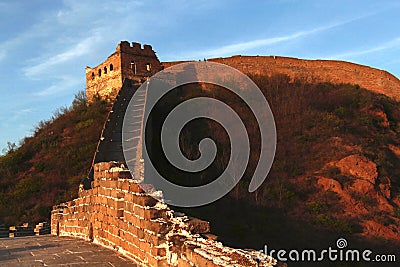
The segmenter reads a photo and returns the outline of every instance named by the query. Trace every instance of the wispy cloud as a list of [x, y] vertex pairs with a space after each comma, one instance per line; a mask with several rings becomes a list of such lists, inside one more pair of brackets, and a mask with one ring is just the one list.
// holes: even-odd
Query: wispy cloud
[[90, 52], [93, 43], [100, 42], [101, 38], [100, 34], [96, 33], [95, 34], [80, 41], [76, 44], [62, 52], [54, 55], [48, 55], [48, 56], [33, 60], [37, 62], [35, 65], [28, 67], [24, 69], [24, 73], [27, 77], [31, 78], [35, 78], [46, 72], [47, 70], [52, 68], [56, 65], [62, 64], [68, 61], [73, 60]]
[[362, 50], [352, 51], [334, 55], [325, 58], [328, 59], [350, 59], [355, 57], [362, 56], [368, 54], [379, 52], [390, 49], [395, 48], [399, 48], [400, 44], [400, 37], [391, 40], [380, 44], [376, 46], [372, 47]]
[[364, 15], [349, 19], [325, 25], [306, 30], [295, 32], [287, 35], [255, 40], [232, 44], [220, 47], [221, 48], [202, 50], [204, 51], [199, 51], [186, 53], [185, 58], [195, 58], [223, 56], [236, 54], [240, 53], [245, 52], [252, 49], [274, 45], [285, 42], [291, 41], [315, 34], [323, 32], [334, 28], [342, 26], [375, 14], [376, 13], [369, 13]]
[[17, 109], [11, 112], [12, 116], [11, 115], [12, 120], [15, 120], [19, 118], [24, 116], [28, 116], [30, 114], [35, 110], [31, 108], [23, 108], [21, 109]]
[[68, 92], [74, 90], [76, 90], [77, 87], [83, 83], [81, 79], [77, 79], [73, 77], [70, 77], [66, 76], [58, 82], [40, 91], [33, 93], [33, 96], [37, 96], [44, 97], [56, 95], [64, 92]]

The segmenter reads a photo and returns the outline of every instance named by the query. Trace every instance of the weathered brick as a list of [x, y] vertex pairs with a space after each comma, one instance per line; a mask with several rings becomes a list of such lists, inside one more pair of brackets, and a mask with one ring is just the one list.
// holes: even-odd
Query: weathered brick
[[166, 214], [167, 210], [163, 209], [158, 209], [151, 208], [147, 209], [144, 209], [143, 212], [143, 218], [148, 219], [162, 218], [166, 218], [167, 217]]
[[[159, 259], [159, 258], [152, 257], [151, 255], [148, 255], [147, 259], [150, 266], [165, 267], [170, 266], [172, 265], [169, 265], [166, 258]], [[176, 265], [180, 267], [182, 266], [178, 265]], [[191, 267], [193, 267], [192, 265]]]
[[178, 258], [178, 262], [177, 266], [182, 267], [193, 267], [193, 265], [189, 262], [188, 261], [181, 258]]
[[127, 193], [125, 193], [124, 199], [128, 202], [133, 203], [134, 199], [134, 194], [133, 194], [129, 192]]
[[139, 243], [139, 248], [145, 252], [146, 252], [150, 253], [151, 247], [151, 245], [147, 242], [141, 240]]
[[155, 205], [158, 201], [152, 197], [148, 195], [142, 194], [140, 195], [136, 195], [134, 198], [134, 202], [139, 205], [142, 206], [146, 206], [151, 207]]
[[137, 228], [137, 237], [140, 239], [144, 239], [145, 233], [144, 232], [141, 228]]
[[209, 233], [210, 231], [210, 226], [208, 221], [200, 220], [201, 219], [191, 217], [185, 224], [188, 226], [188, 230], [192, 232], [193, 233]]
[[159, 221], [155, 221], [141, 220], [141, 228], [146, 229], [153, 232], [157, 233], [162, 234], [166, 233], [171, 230], [171, 224], [166, 222]]
[[124, 190], [128, 191], [129, 189], [129, 184], [130, 184], [129, 180], [123, 179], [125, 180], [120, 180], [122, 179], [118, 180], [118, 189]]
[[134, 212], [134, 204], [131, 202], [125, 201], [125, 210], [129, 211], [130, 212]]
[[155, 235], [151, 234], [148, 232], [144, 231], [144, 240], [149, 243], [154, 244], [152, 245], [157, 246], [166, 241], [163, 237], [157, 234]]
[[145, 192], [141, 186], [135, 182], [131, 182], [129, 186], [129, 191], [136, 193], [143, 193]]
[[123, 170], [125, 171], [120, 171], [116, 172], [116, 176], [118, 176], [115, 178], [124, 179], [131, 179], [132, 177], [131, 172], [128, 170]]
[[150, 254], [153, 256], [159, 256], [163, 257], [166, 256], [166, 248], [162, 247], [158, 247], [153, 245], [153, 246], [150, 247]]
[[217, 267], [219, 266], [213, 263], [213, 262], [206, 258], [205, 258], [197, 253], [194, 253], [193, 256], [192, 261], [195, 265], [196, 266], [202, 266], [213, 267]]

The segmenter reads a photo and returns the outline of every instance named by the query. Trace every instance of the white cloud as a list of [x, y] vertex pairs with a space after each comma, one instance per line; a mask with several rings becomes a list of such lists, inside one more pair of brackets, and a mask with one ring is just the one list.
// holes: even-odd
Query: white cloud
[[97, 32], [91, 36], [84, 39], [78, 42], [71, 47], [60, 53], [53, 55], [44, 56], [38, 59], [32, 60], [37, 62], [36, 64], [30, 67], [27, 67], [23, 69], [25, 75], [30, 78], [33, 79], [46, 73], [49, 69], [53, 68], [57, 65], [64, 64], [65, 62], [73, 60], [81, 56], [88, 54], [94, 43], [101, 41], [101, 35]]
[[301, 31], [296, 32], [291, 34], [263, 39], [259, 39], [250, 41], [227, 45], [219, 48], [193, 52], [186, 53], [185, 58], [192, 58], [213, 57], [231, 55], [240, 53], [245, 52], [251, 49], [268, 46], [291, 41], [322, 32], [359, 20], [373, 14], [367, 14], [365, 15], [341, 21], [323, 26], [316, 27], [312, 29]]
[[34, 96], [38, 96], [43, 97], [57, 95], [66, 92], [72, 91], [76, 91], [77, 87], [83, 83], [83, 79], [78, 79], [71, 77], [66, 77], [68, 76], [64, 77], [58, 82], [40, 91], [33, 93]]

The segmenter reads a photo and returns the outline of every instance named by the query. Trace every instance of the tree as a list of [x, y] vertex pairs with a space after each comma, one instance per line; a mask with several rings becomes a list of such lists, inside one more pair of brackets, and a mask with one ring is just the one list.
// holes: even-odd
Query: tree
[[7, 148], [5, 148], [1, 151], [5, 154], [11, 153], [15, 151], [17, 149], [17, 145], [13, 142], [7, 142]]
[[86, 95], [85, 91], [82, 90], [75, 94], [75, 95], [74, 99], [72, 103], [72, 108], [76, 108], [81, 106], [86, 105], [87, 102]]

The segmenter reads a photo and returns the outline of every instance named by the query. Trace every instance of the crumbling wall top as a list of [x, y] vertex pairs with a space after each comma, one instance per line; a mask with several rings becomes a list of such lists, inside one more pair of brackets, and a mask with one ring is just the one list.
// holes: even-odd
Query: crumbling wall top
[[116, 49], [117, 52], [132, 54], [138, 54], [142, 55], [155, 56], [155, 53], [151, 45], [145, 44], [143, 46], [139, 43], [135, 42], [132, 42], [131, 44], [127, 41], [121, 41], [118, 45]]

